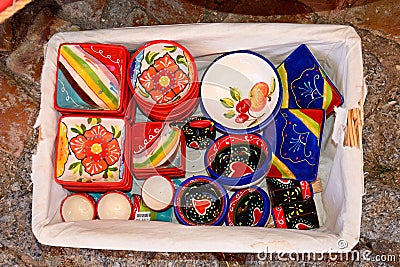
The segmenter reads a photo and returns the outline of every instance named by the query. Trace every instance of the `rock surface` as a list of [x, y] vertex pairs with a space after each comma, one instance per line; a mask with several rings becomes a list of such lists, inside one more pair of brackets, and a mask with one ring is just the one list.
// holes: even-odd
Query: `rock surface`
[[[399, 162], [400, 152], [399, 108], [400, 102], [400, 25], [398, 0], [343, 0], [327, 1], [305, 0], [273, 0], [267, 5], [261, 0], [213, 1], [200, 1], [178, 0], [169, 1], [141, 0], [92, 0], [88, 1], [72, 0], [42, 0], [31, 3], [0, 26], [0, 96], [2, 100], [0, 122], [0, 212], [0, 266], [227, 266], [286, 266], [316, 264], [335, 266], [398, 266], [400, 262], [399, 202], [400, 176]], [[246, 254], [198, 253], [162, 253], [98, 250], [52, 247], [40, 244], [32, 234], [31, 223], [32, 187], [30, 183], [31, 157], [37, 146], [38, 131], [32, 128], [39, 109], [40, 93], [39, 84], [43, 58], [43, 46], [53, 33], [71, 30], [196, 22], [282, 22], [344, 24], [354, 26], [362, 40], [365, 79], [369, 92], [364, 105], [365, 121], [363, 136], [365, 181], [366, 194], [363, 199], [363, 210], [360, 242], [353, 251], [364, 257], [353, 259], [337, 255], [333, 258], [326, 254], [323, 259], [313, 261], [280, 259], [278, 254], [264, 260], [263, 255]], [[388, 256], [396, 255], [395, 261]]]

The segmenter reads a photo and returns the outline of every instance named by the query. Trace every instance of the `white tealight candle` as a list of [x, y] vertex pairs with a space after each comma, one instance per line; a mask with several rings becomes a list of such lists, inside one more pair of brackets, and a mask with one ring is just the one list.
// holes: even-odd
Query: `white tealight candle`
[[95, 209], [95, 203], [93, 199], [89, 195], [85, 194], [73, 194], [66, 197], [63, 201], [61, 205], [61, 215], [63, 220], [67, 222], [72, 221], [93, 220], [96, 214]]
[[168, 179], [162, 176], [152, 176], [147, 178], [143, 184], [142, 189], [142, 198], [147, 207], [155, 211], [161, 211], [167, 209], [172, 204], [174, 195], [175, 188], [172, 182]]
[[97, 204], [97, 214], [100, 219], [117, 219], [128, 220], [131, 218], [132, 210], [132, 206], [131, 202], [127, 196], [123, 193], [119, 192], [110, 192], [103, 195], [99, 200]]

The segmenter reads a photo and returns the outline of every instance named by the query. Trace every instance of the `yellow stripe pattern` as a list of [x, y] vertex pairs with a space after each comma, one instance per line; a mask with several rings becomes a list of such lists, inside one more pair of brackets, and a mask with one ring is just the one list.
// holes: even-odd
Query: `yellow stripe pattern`
[[289, 112], [290, 112], [294, 115], [310, 130], [313, 135], [317, 137], [318, 141], [319, 140], [320, 134], [321, 129], [319, 124], [315, 121], [306, 115], [298, 109], [290, 109]]
[[279, 74], [282, 85], [283, 92], [282, 99], [282, 108], [288, 108], [289, 105], [288, 82], [287, 72], [283, 63], [277, 68], [277, 70]]
[[282, 178], [295, 179], [297, 178], [295, 176], [291, 171], [279, 158], [274, 155], [276, 154], [272, 154], [272, 164], [278, 169], [282, 176]]

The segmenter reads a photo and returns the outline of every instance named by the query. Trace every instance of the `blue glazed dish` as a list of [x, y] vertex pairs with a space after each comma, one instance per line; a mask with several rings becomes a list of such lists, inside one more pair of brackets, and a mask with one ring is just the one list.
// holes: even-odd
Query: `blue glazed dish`
[[201, 108], [206, 117], [214, 121], [217, 129], [223, 132], [234, 134], [238, 134], [253, 133], [261, 130], [271, 122], [278, 112], [282, 102], [282, 87], [279, 75], [273, 64], [268, 59], [261, 55], [251, 51], [245, 50], [240, 50], [226, 53], [214, 60], [206, 70], [202, 78], [200, 89], [201, 101]]
[[174, 196], [174, 210], [176, 218], [179, 223], [192, 226], [197, 225], [220, 225], [224, 222], [228, 209], [228, 194], [222, 185], [210, 177], [206, 176], [194, 176], [181, 183]]
[[277, 68], [283, 87], [283, 97], [282, 108], [312, 108], [325, 109], [327, 116], [333, 113], [335, 107], [341, 106], [344, 100], [339, 91], [308, 47], [304, 44], [302, 44], [293, 51]]
[[272, 152], [271, 147], [268, 141], [257, 133], [240, 135], [228, 134], [223, 135], [207, 148], [204, 159], [204, 163], [210, 176], [222, 184], [234, 189], [238, 189], [258, 183], [270, 169], [272, 160]]
[[270, 200], [266, 192], [259, 187], [253, 186], [252, 187], [243, 189], [235, 192], [232, 196], [229, 201], [229, 207], [228, 214], [226, 218], [226, 225], [231, 226], [255, 226], [262, 227], [266, 225], [269, 219], [271, 213], [271, 209]]
[[276, 146], [271, 167], [266, 176], [270, 178], [277, 178], [296, 179], [302, 181], [312, 182], [317, 178], [322, 137], [325, 119], [325, 110], [321, 109], [283, 109], [283, 107], [275, 118]]

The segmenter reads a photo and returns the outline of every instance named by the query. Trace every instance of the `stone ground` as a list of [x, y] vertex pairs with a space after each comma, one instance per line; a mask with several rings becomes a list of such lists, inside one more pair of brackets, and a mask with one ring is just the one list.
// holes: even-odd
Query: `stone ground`
[[[400, 166], [400, 132], [399, 128], [400, 106], [400, 2], [396, 0], [342, 0], [328, 1], [306, 0], [276, 0], [267, 2], [259, 0], [214, 1], [162, 0], [85, 0], [37, 0], [0, 25], [0, 96], [1, 100], [0, 133], [0, 181], [0, 266], [132, 266], [238, 266], [250, 264], [259, 266], [308, 265], [321, 263], [328, 266], [365, 266], [386, 265], [399, 266], [400, 244], [399, 222], [400, 218]], [[45, 246], [38, 243], [31, 231], [31, 215], [32, 187], [30, 183], [31, 159], [37, 145], [38, 131], [32, 127], [38, 114], [40, 102], [40, 76], [43, 60], [43, 45], [55, 32], [130, 26], [187, 23], [197, 22], [282, 22], [343, 24], [353, 26], [362, 38], [364, 71], [369, 93], [365, 103], [365, 124], [363, 136], [366, 195], [363, 199], [363, 211], [360, 241], [355, 250], [370, 253], [371, 257], [382, 255], [398, 255], [395, 262], [387, 258], [386, 263], [363, 262], [341, 259], [334, 261], [327, 256], [322, 262], [280, 262], [275, 258], [269, 261], [260, 261], [252, 254], [193, 253], [153, 253], [63, 248]]]

